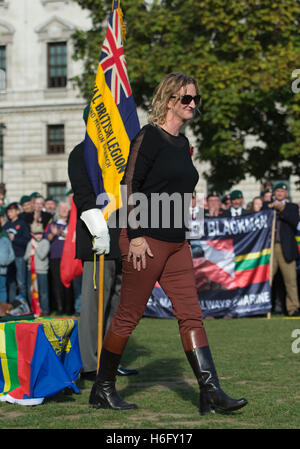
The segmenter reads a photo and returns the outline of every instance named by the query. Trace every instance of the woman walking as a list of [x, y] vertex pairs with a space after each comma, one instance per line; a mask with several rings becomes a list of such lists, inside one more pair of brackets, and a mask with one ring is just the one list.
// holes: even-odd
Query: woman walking
[[[233, 399], [221, 390], [208, 343], [202, 319], [202, 313], [196, 289], [191, 252], [186, 236], [185, 215], [188, 211], [191, 196], [198, 181], [198, 174], [192, 162], [189, 143], [186, 137], [179, 130], [188, 120], [192, 119], [201, 99], [197, 82], [192, 78], [182, 73], [170, 73], [159, 85], [154, 95], [149, 124], [144, 126], [132, 142], [125, 175], [122, 183], [126, 185], [128, 196], [138, 193], [144, 195], [148, 217], [147, 224], [142, 226], [132, 206], [128, 206], [128, 226], [121, 231], [120, 246], [123, 263], [123, 276], [120, 303], [104, 340], [100, 360], [100, 368], [91, 392], [89, 402], [95, 408], [128, 409], [138, 408], [135, 404], [129, 404], [120, 397], [115, 388], [116, 373], [125, 347], [129, 337], [141, 318], [156, 281], [158, 281], [172, 303], [174, 313], [178, 321], [180, 335], [185, 353], [200, 386], [200, 414], [216, 410], [233, 411], [247, 405], [247, 399]], [[170, 202], [168, 208], [153, 202], [156, 194], [175, 199], [174, 203]]]

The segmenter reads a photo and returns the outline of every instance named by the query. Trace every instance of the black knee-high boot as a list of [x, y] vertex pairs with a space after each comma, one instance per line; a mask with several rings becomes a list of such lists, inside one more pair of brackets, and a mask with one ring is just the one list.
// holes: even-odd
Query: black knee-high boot
[[103, 344], [103, 348], [101, 352], [99, 372], [91, 391], [89, 399], [90, 405], [97, 409], [99, 408], [121, 410], [137, 409], [136, 404], [130, 404], [123, 400], [117, 392], [115, 388], [116, 377], [122, 354], [127, 341], [127, 338], [120, 337], [108, 331]]
[[199, 339], [196, 331], [192, 331], [189, 335], [185, 334], [183, 342], [187, 358], [192, 368], [200, 388], [200, 395], [199, 410], [202, 415], [206, 413], [218, 411], [225, 412], [235, 411], [245, 406], [248, 402], [245, 398], [235, 399], [232, 398], [225, 393], [220, 386], [216, 370], [208, 344], [200, 347], [199, 345]]

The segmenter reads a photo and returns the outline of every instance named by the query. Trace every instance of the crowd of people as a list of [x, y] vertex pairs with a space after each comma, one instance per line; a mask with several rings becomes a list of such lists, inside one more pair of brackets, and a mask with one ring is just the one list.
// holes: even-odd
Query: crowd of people
[[201, 219], [202, 213], [201, 209], [204, 209], [204, 218], [223, 217], [236, 217], [270, 208], [276, 211], [276, 222], [274, 236], [274, 246], [271, 271], [272, 291], [272, 311], [276, 313], [283, 313], [290, 316], [300, 316], [300, 310], [299, 296], [300, 286], [300, 267], [299, 252], [296, 240], [297, 228], [300, 229], [299, 205], [289, 201], [288, 187], [286, 183], [282, 182], [273, 183], [268, 182], [262, 186], [261, 193], [253, 198], [249, 203], [245, 204], [243, 192], [239, 190], [234, 190], [227, 194], [221, 197], [215, 192], [210, 193], [203, 201], [203, 197], [197, 203], [197, 195], [193, 194], [192, 203], [190, 209], [190, 226], [192, 233], [197, 234]]
[[[274, 199], [274, 187], [272, 183], [268, 182], [263, 184], [261, 192], [250, 201], [251, 202], [246, 203], [242, 190], [234, 190], [221, 196], [215, 191], [209, 193], [205, 198], [201, 199], [200, 204], [197, 205], [197, 195], [194, 193], [192, 200], [191, 208], [196, 207], [204, 209], [204, 217], [208, 218], [211, 217], [231, 217], [243, 215], [247, 213], [251, 213], [258, 212], [272, 203], [272, 199]], [[278, 184], [287, 186], [283, 182]]]
[[[19, 202], [11, 202], [7, 199], [4, 185], [0, 185], [0, 302], [17, 305], [21, 299], [33, 310], [32, 297], [33, 286], [35, 286], [38, 296], [40, 315], [47, 316], [52, 313], [79, 316], [81, 303], [81, 276], [75, 279], [69, 288], [65, 287], [61, 279], [60, 266], [68, 225], [68, 221], [73, 194], [72, 189], [68, 191], [64, 200], [59, 202], [51, 196], [45, 198], [37, 192], [22, 196]], [[33, 285], [33, 273], [36, 273], [36, 285]]]
[[[45, 198], [37, 192], [22, 196], [19, 202], [10, 202], [6, 197], [5, 185], [0, 186], [0, 301], [13, 304], [16, 298], [25, 298], [31, 307], [32, 279], [31, 275], [33, 262], [36, 273], [40, 307], [45, 317], [53, 313], [80, 316], [82, 276], [75, 279], [69, 289], [62, 284], [60, 273], [60, 263], [68, 225], [68, 221], [73, 191], [69, 189], [64, 200], [59, 202], [51, 196]], [[287, 186], [283, 183], [275, 184], [267, 183], [262, 186], [261, 193], [246, 204], [242, 190], [234, 190], [221, 196], [214, 192], [209, 193], [200, 204], [197, 200], [197, 194], [193, 195], [190, 209], [191, 227], [196, 221], [197, 216], [203, 207], [205, 218], [220, 217], [232, 217], [257, 212], [268, 207], [274, 207], [277, 192], [284, 192], [281, 202], [287, 198]], [[295, 313], [299, 303], [298, 294], [300, 283], [300, 263], [295, 261], [296, 267], [290, 270], [290, 261], [285, 263], [284, 257], [276, 266], [276, 273], [273, 273], [274, 279], [274, 286], [272, 295], [273, 311], [280, 313], [287, 313], [287, 305], [291, 300], [285, 298], [292, 284], [292, 307], [291, 313]], [[286, 278], [292, 272], [296, 271], [296, 288], [294, 279]], [[296, 204], [299, 219], [299, 209]]]
[[[13, 303], [17, 297], [27, 299], [32, 310], [34, 298], [31, 292], [36, 273], [41, 314], [46, 316], [55, 311], [60, 315], [77, 313], [80, 317], [79, 328], [79, 347], [83, 357], [82, 374], [93, 376], [94, 382], [88, 402], [92, 407], [122, 410], [136, 409], [138, 405], [126, 403], [115, 390], [116, 376], [134, 374], [122, 369], [120, 362], [128, 340], [141, 318], [154, 286], [158, 281], [171, 300], [185, 354], [200, 387], [199, 410], [202, 415], [213, 411], [232, 412], [245, 406], [249, 402], [244, 398], [234, 399], [227, 395], [220, 386], [202, 318], [202, 311], [199, 303], [190, 248], [184, 221], [178, 228], [170, 214], [172, 226], [167, 229], [161, 223], [159, 228], [153, 227], [131, 226], [121, 230], [120, 238], [115, 240], [117, 247], [116, 255], [110, 250], [111, 232], [100, 209], [95, 207], [95, 196], [85, 168], [82, 142], [71, 152], [68, 163], [68, 173], [73, 190], [68, 192], [64, 201], [57, 202], [53, 197], [44, 198], [37, 192], [22, 196], [19, 202], [9, 202], [0, 186], [0, 246], [1, 250], [0, 291], [0, 302]], [[171, 73], [162, 81], [155, 92], [149, 122], [133, 141], [123, 181], [129, 191], [149, 195], [158, 191], [167, 191], [170, 195], [178, 191], [182, 199], [186, 192], [193, 192], [200, 176], [191, 162], [189, 143], [185, 136], [179, 132], [183, 124], [193, 117], [195, 109], [201, 102], [197, 81], [181, 73]], [[296, 270], [298, 255], [296, 232], [299, 221], [299, 206], [289, 201], [287, 184], [279, 183], [267, 187], [245, 207], [242, 191], [234, 190], [220, 198], [215, 192], [209, 194], [202, 204], [197, 204], [196, 195], [192, 196], [190, 211], [191, 222], [195, 219], [202, 208], [206, 217], [235, 217], [269, 208], [276, 211], [275, 241], [272, 263], [272, 280], [279, 267], [282, 274], [286, 293], [285, 305], [288, 316], [300, 316]], [[101, 351], [98, 355], [96, 324], [87, 313], [91, 303], [95, 303], [93, 316], [97, 315], [96, 295], [90, 294], [84, 283], [85, 275], [90, 274], [91, 257], [94, 275], [101, 270], [93, 255], [112, 256], [111, 273], [104, 275], [106, 280], [110, 277], [119, 302], [103, 339]], [[76, 236], [76, 255], [83, 263], [83, 275], [75, 279], [70, 287], [66, 288], [61, 279], [61, 263], [68, 227], [73, 192], [77, 213]], [[117, 280], [121, 264], [123, 268], [121, 284]], [[165, 177], [165, 185], [161, 186], [162, 172]], [[104, 325], [107, 312], [105, 308], [103, 317]], [[159, 166], [158, 172], [151, 169]], [[78, 239], [80, 227], [82, 232]]]

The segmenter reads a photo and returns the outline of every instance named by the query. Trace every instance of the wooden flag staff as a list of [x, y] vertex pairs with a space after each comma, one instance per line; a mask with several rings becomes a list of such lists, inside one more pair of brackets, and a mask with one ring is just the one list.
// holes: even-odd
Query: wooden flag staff
[[102, 349], [103, 333], [103, 298], [104, 276], [104, 254], [99, 255], [99, 269], [98, 292], [98, 335], [97, 358], [97, 372], [98, 374], [100, 363], [100, 357]]
[[[272, 226], [271, 245], [271, 249], [270, 247], [271, 253], [270, 251], [269, 274], [269, 281], [271, 287], [272, 285], [273, 272], [273, 268], [274, 248], [275, 237], [276, 217], [276, 210], [274, 210], [274, 213]], [[267, 318], [270, 319], [271, 317], [271, 312], [268, 312], [267, 314]]]

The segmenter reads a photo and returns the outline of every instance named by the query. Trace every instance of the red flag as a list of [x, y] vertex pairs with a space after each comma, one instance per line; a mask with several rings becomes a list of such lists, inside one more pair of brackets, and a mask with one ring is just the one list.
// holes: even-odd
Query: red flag
[[65, 287], [70, 287], [71, 283], [74, 279], [82, 274], [82, 264], [81, 260], [75, 258], [76, 231], [77, 211], [75, 204], [72, 199], [71, 206], [70, 215], [68, 225], [66, 237], [64, 245], [63, 252], [60, 265], [60, 272], [61, 280]]
[[41, 315], [42, 311], [39, 301], [39, 296], [37, 282], [37, 276], [35, 268], [34, 254], [30, 256], [31, 277], [31, 292], [30, 290], [31, 298], [31, 307], [35, 317], [37, 317]]

